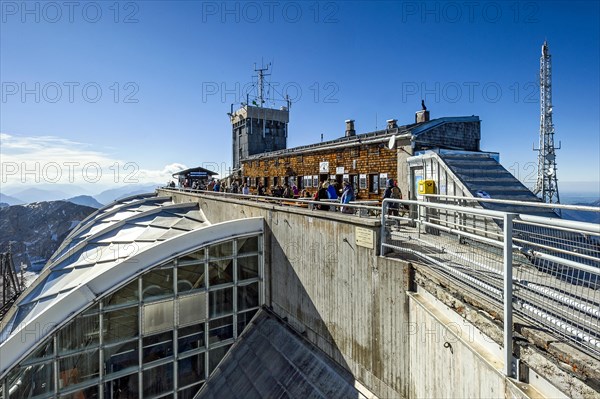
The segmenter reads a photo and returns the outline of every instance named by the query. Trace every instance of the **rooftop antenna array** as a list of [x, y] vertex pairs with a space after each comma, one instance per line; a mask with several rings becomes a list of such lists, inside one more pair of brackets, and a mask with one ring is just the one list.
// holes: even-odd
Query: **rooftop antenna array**
[[265, 72], [269, 70], [270, 62], [266, 67], [262, 67], [262, 62], [261, 64], [261, 68], [256, 69], [256, 62], [254, 65], [254, 71], [259, 73], [258, 74], [258, 98], [259, 102], [257, 106], [262, 107], [265, 101], [264, 98], [264, 77], [266, 76], [270, 76], [270, 74], [266, 74]]
[[545, 40], [542, 49], [542, 53], [540, 59], [540, 135], [539, 148], [534, 148], [538, 153], [538, 173], [536, 185], [533, 192], [540, 197], [544, 203], [560, 203], [556, 169], [556, 150], [560, 149], [560, 142], [559, 147], [555, 147], [554, 142], [554, 126], [552, 120], [553, 107], [552, 104], [552, 82], [551, 59], [547, 42]]

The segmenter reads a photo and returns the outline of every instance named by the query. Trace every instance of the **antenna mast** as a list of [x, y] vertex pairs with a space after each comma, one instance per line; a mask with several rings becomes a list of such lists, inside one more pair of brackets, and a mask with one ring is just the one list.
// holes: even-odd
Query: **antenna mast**
[[540, 108], [541, 112], [540, 121], [540, 136], [539, 149], [533, 149], [539, 152], [538, 159], [538, 173], [537, 182], [534, 191], [535, 195], [540, 195], [542, 200], [546, 203], [560, 203], [556, 171], [556, 150], [561, 148], [554, 146], [554, 126], [552, 120], [552, 84], [551, 57], [546, 40], [542, 47], [542, 54], [540, 60]]
[[261, 68], [256, 69], [256, 62], [254, 67], [255, 72], [258, 72], [258, 98], [259, 102], [258, 106], [261, 108], [264, 102], [264, 78], [265, 76], [269, 76], [271, 74], [265, 74], [264, 72], [268, 71], [269, 67], [269, 64], [267, 64], [266, 68], [263, 68], [261, 62]]

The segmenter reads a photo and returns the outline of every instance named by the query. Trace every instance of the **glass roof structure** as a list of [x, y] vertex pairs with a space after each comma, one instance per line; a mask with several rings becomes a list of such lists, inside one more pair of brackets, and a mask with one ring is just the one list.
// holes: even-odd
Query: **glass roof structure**
[[[139, 282], [138, 303], [141, 310], [145, 303], [141, 293], [143, 276], [154, 269], [169, 267], [174, 271], [166, 274], [166, 280], [193, 271], [176, 271], [178, 263], [183, 268], [185, 258], [202, 248], [227, 244], [234, 248], [219, 258], [206, 249], [206, 260], [201, 260], [205, 283], [200, 284], [202, 298], [208, 309], [212, 309], [212, 297], [220, 295], [231, 301], [229, 290], [238, 295], [253, 287], [261, 276], [237, 277], [222, 281], [212, 277], [211, 264], [224, 265], [217, 275], [226, 275], [226, 265], [235, 265], [236, 275], [242, 276], [246, 254], [240, 248], [241, 260], [237, 261], [238, 247], [243, 248], [244, 242], [240, 237], [263, 237], [263, 218], [253, 218], [210, 224], [197, 203], [174, 204], [170, 197], [159, 197], [153, 194], [145, 194], [123, 199], [103, 207], [81, 222], [69, 235], [50, 259], [36, 280], [18, 299], [0, 325], [0, 398], [9, 392], [11, 376], [23, 361], [36, 357], [42, 346], [58, 342], [64, 328], [75, 319], [90, 312], [90, 307], [99, 308], [100, 326], [111, 319], [102, 313], [104, 298]], [[175, 286], [171, 285], [171, 302], [178, 309], [180, 299], [177, 293], [199, 288], [185, 279], [187, 286], [178, 287], [175, 279]], [[262, 264], [259, 246], [250, 255], [256, 257], [256, 264]], [[59, 356], [53, 369], [60, 370], [62, 360]], [[152, 290], [160, 285], [160, 277], [155, 284], [145, 288]], [[59, 389], [60, 377], [54, 377], [55, 389]], [[177, 321], [171, 329], [177, 328], [180, 315], [174, 316]], [[144, 333], [139, 328], [140, 343]], [[148, 325], [147, 331], [158, 328]], [[156, 311], [149, 307], [145, 312]], [[238, 285], [238, 278], [244, 281]]]

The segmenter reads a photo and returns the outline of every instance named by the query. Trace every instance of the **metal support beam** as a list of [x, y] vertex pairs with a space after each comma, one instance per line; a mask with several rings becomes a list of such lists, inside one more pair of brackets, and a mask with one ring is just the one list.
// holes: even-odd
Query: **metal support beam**
[[515, 214], [505, 214], [503, 221], [505, 226], [503, 230], [504, 238], [503, 259], [504, 263], [503, 267], [504, 271], [503, 291], [504, 309], [504, 374], [509, 377], [517, 377], [513, 370], [513, 306], [512, 308], [513, 290], [512, 282], [513, 276], [512, 264], [513, 259], [512, 254], [513, 248], [512, 243], [513, 221]]

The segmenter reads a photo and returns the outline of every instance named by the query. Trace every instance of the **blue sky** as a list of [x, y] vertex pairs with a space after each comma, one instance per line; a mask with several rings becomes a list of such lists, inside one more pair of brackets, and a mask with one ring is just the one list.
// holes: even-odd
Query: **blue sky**
[[411, 123], [423, 97], [433, 117], [477, 114], [482, 120], [482, 150], [500, 152], [502, 164], [528, 185], [533, 184], [537, 157], [531, 147], [539, 141], [539, 93], [537, 85], [541, 44], [547, 38], [552, 56], [555, 141], [563, 143], [557, 159], [560, 190], [600, 192], [600, 25], [600, 9], [597, 1], [567, 2], [550, 1], [540, 2], [261, 2], [182, 1], [94, 2], [6, 2], [2, 3], [0, 46], [2, 184], [5, 188], [40, 176], [39, 183], [72, 183], [84, 185], [92, 192], [117, 184], [154, 181], [164, 182], [177, 167], [202, 165], [225, 170], [231, 165], [230, 104], [245, 101], [241, 88], [252, 81], [254, 63], [272, 62], [271, 84], [293, 97], [288, 147], [343, 136], [345, 119], [355, 119], [358, 132], [372, 131], [393, 117], [401, 124]]

